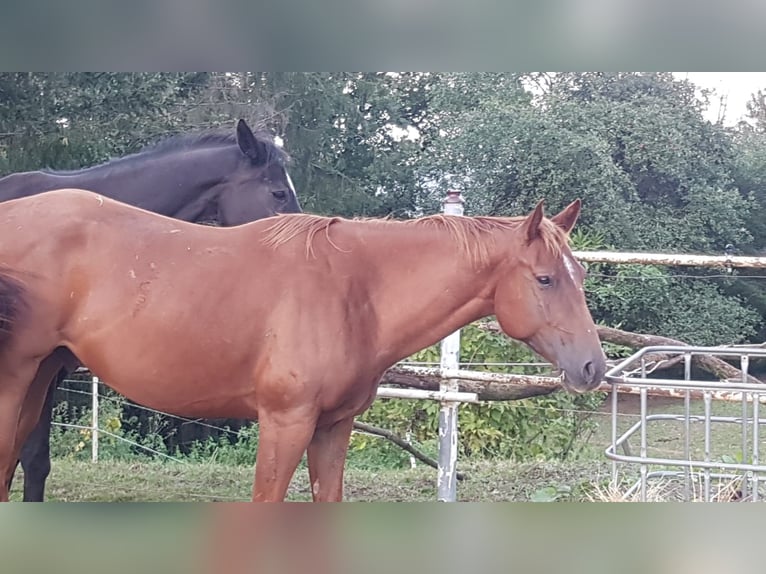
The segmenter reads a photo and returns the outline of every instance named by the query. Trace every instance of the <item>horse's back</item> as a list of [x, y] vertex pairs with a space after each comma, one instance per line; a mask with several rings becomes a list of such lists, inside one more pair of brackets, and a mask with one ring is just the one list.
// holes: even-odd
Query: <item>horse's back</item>
[[22, 210], [33, 210], [37, 212], [53, 211], [63, 208], [68, 210], [72, 208], [74, 213], [80, 210], [90, 201], [96, 200], [99, 204], [100, 194], [77, 188], [60, 188], [53, 190], [45, 190], [30, 196], [11, 197], [3, 201], [1, 197], [0, 211], [15, 212]]
[[30, 196], [11, 199], [0, 203], [0, 217], [4, 216], [19, 220], [27, 219], [38, 224], [54, 225], [48, 230], [52, 232], [58, 229], [91, 223], [111, 222], [114, 226], [125, 225], [126, 220], [147, 222], [160, 221], [174, 225], [184, 225], [180, 221], [153, 213], [112, 199], [99, 193], [76, 188], [63, 188], [44, 192]]
[[[0, 202], [21, 198], [47, 191], [56, 188], [57, 184], [48, 174], [40, 171], [33, 171], [31, 172], [23, 172], [13, 173], [0, 178]], [[59, 184], [58, 187], [64, 187]]]

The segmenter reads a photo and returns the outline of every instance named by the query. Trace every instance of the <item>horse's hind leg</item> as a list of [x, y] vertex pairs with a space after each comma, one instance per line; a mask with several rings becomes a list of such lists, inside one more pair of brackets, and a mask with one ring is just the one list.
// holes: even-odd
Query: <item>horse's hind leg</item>
[[[51, 468], [50, 453], [50, 433], [54, 398], [56, 389], [67, 375], [69, 368], [61, 368], [62, 362], [59, 355], [65, 350], [61, 349], [56, 351], [41, 364], [32, 387], [29, 392], [21, 416], [17, 441], [27, 435], [22, 445], [19, 457], [24, 473], [24, 492], [23, 501], [28, 502], [40, 502], [44, 501], [45, 484]], [[39, 402], [41, 388], [47, 386], [47, 392], [40, 411]], [[30, 433], [28, 427], [35, 424]]]
[[0, 472], [3, 472], [0, 476], [0, 501], [8, 501], [8, 481], [10, 472], [16, 467], [19, 446], [16, 441], [18, 428], [21, 417], [21, 413], [27, 398], [27, 393], [35, 377], [38, 365], [38, 361], [31, 359], [18, 364], [15, 368], [8, 368], [8, 372], [0, 373]]
[[[58, 382], [60, 373], [62, 379], [67, 373], [61, 368], [64, 363], [61, 352], [57, 350], [41, 363], [27, 393], [19, 415], [14, 448], [24, 469], [24, 501], [43, 501], [45, 482], [50, 470], [50, 458], [49, 454], [51, 413], [53, 398], [57, 385], [51, 381]], [[17, 459], [8, 471], [8, 486], [10, 491], [11, 479], [18, 463]]]
[[353, 427], [354, 418], [350, 417], [337, 422], [329, 427], [317, 428], [307, 451], [310, 481], [312, 489], [313, 501], [318, 502], [340, 502], [343, 498], [343, 482], [344, 468], [350, 437]]
[[[40, 418], [32, 431], [24, 442], [19, 455], [19, 460], [24, 472], [24, 484], [23, 501], [28, 502], [40, 502], [44, 501], [45, 484], [51, 469], [50, 452], [50, 433], [52, 418], [53, 403], [59, 377], [57, 377], [49, 387], [43, 406]], [[65, 375], [65, 370], [60, 372]]]
[[8, 488], [11, 489], [14, 474], [20, 462], [24, 472], [24, 493], [23, 500], [33, 502], [43, 502], [45, 483], [50, 471], [50, 431], [52, 419], [53, 401], [59, 381], [67, 374], [63, 369], [49, 388], [39, 421], [22, 446], [17, 463], [9, 473]]

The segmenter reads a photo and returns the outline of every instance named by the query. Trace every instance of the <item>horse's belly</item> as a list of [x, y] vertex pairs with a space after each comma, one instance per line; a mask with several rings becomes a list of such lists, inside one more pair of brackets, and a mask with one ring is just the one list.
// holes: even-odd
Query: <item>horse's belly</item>
[[144, 406], [174, 415], [193, 418], [226, 418], [257, 419], [257, 412], [252, 406], [252, 401], [244, 400], [238, 397], [224, 396], [211, 396], [205, 392], [195, 396], [186, 386], [181, 395], [168, 394], [169, 388], [165, 386], [162, 393], [153, 392], [149, 387], [143, 387], [131, 386], [123, 389], [118, 385], [114, 385], [113, 388], [133, 401]]
[[144, 406], [179, 416], [213, 418], [238, 418], [253, 419], [257, 418], [257, 412], [253, 406], [254, 400], [242, 394], [247, 390], [230, 386], [223, 380], [210, 379], [202, 381], [159, 376], [155, 379], [141, 378], [128, 378], [112, 375], [103, 378], [104, 383], [131, 400]]
[[138, 350], [115, 343], [92, 346], [86, 345], [72, 350], [85, 366], [102, 379], [105, 384], [139, 404], [165, 412], [189, 417], [255, 418], [252, 381], [246, 363], [236, 357], [228, 358], [217, 349], [206, 350], [191, 348], [179, 351], [175, 349], [172, 340], [167, 340], [151, 349]]

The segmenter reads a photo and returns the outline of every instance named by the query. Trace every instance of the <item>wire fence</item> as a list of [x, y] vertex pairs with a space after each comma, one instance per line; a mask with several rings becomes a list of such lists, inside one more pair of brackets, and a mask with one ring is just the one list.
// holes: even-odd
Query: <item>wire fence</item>
[[[159, 457], [177, 462], [188, 462], [185, 458], [166, 453], [141, 442], [111, 431], [106, 428], [102, 419], [104, 410], [99, 404], [110, 403], [117, 406], [128, 405], [131, 410], [136, 410], [167, 421], [174, 421], [204, 429], [208, 429], [228, 437], [233, 444], [240, 436], [240, 432], [227, 426], [217, 425], [203, 419], [193, 419], [163, 412], [128, 401], [108, 389], [108, 385], [94, 377], [90, 380], [76, 379], [68, 379], [64, 381], [67, 386], [60, 386], [57, 390], [65, 395], [73, 395], [89, 399], [84, 402], [92, 405], [90, 424], [79, 424], [63, 420], [56, 420], [52, 424], [64, 428], [90, 432], [91, 461], [99, 460], [99, 437], [106, 436], [114, 438], [151, 457]], [[546, 363], [478, 363], [461, 363], [461, 367], [489, 366], [496, 367], [531, 367], [546, 368], [551, 366]], [[410, 436], [406, 441], [418, 448], [425, 448], [425, 444], [420, 444]], [[380, 436], [355, 429], [355, 433], [368, 435], [384, 441]], [[418, 365], [437, 366], [433, 363], [419, 362]], [[79, 375], [84, 376], [87, 372], [82, 370]], [[77, 385], [84, 388], [73, 388], [72, 385]], [[162, 421], [155, 426], [162, 427]], [[395, 396], [389, 398], [408, 398]], [[586, 411], [578, 413], [585, 415]], [[570, 413], [578, 412], [570, 410]]]
[[[120, 406], [126, 405], [130, 408], [147, 414], [217, 432], [228, 437], [234, 441], [240, 436], [240, 432], [229, 427], [214, 424], [205, 419], [183, 417], [140, 405], [127, 400], [110, 389], [107, 384], [99, 380], [96, 383], [99, 389], [98, 400]], [[56, 420], [52, 424], [59, 427], [93, 432], [97, 435], [110, 436], [150, 455], [177, 462], [188, 462], [183, 457], [173, 456], [131, 439], [108, 430], [100, 419], [99, 412], [103, 417], [103, 408], [91, 413], [91, 424], [86, 425]], [[610, 417], [608, 411], [599, 409], [561, 408], [549, 405], [537, 406], [532, 402], [526, 402], [525, 408], [535, 410], [549, 414], [557, 413], [562, 416], [575, 414], [582, 416], [604, 418]], [[92, 404], [93, 392], [93, 382], [79, 379], [67, 379], [63, 382], [68, 386], [59, 386], [57, 389], [64, 398], [68, 395], [75, 395], [88, 398], [87, 402]], [[481, 366], [488, 367], [505, 367], [509, 369], [524, 367], [550, 368], [550, 364], [525, 362], [516, 363], [506, 362], [469, 362], [460, 364], [461, 368]], [[406, 362], [402, 365], [439, 366], [432, 362]], [[92, 460], [98, 460], [98, 442], [92, 448]], [[625, 419], [637, 418], [637, 414], [624, 414]], [[365, 434], [380, 438], [360, 430], [355, 430], [354, 433]], [[72, 388], [72, 384], [81, 385], [86, 388]], [[252, 424], [258, 424], [254, 420]]]

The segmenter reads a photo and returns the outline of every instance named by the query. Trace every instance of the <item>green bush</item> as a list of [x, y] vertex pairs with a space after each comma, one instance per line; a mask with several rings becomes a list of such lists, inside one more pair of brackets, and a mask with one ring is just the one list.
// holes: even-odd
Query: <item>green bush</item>
[[[460, 452], [462, 456], [478, 458], [511, 458], [517, 460], [542, 459], [563, 459], [578, 454], [578, 440], [589, 435], [596, 428], [591, 412], [603, 402], [603, 393], [572, 395], [560, 391], [546, 396], [507, 402], [486, 402], [475, 405], [461, 405], [458, 416]], [[360, 417], [361, 421], [391, 430], [403, 437], [409, 434], [413, 443], [420, 446], [429, 454], [435, 454], [438, 429], [439, 402], [431, 401], [383, 400], [378, 400]], [[479, 363], [470, 368], [478, 370], [524, 374], [531, 369], [523, 367], [494, 367], [480, 363], [532, 362], [536, 358], [526, 347], [509, 339], [503, 335], [483, 329], [476, 323], [464, 328], [461, 333], [461, 362]], [[408, 455], [380, 440], [361, 434], [355, 434], [351, 440], [350, 460], [362, 461], [366, 465], [376, 462], [400, 466], [407, 465]], [[436, 345], [414, 355], [410, 360], [420, 362], [438, 362], [440, 346]]]
[[[162, 429], [164, 422], [162, 414], [155, 414], [150, 418], [147, 430], [140, 433], [134, 430], [127, 430], [133, 420], [124, 418], [123, 408], [127, 400], [108, 388], [102, 388], [100, 393], [99, 410], [99, 459], [108, 460], [127, 460], [137, 457], [157, 456], [141, 447], [148, 448], [162, 454], [169, 454], [163, 438]], [[89, 428], [76, 428], [54, 425], [51, 429], [51, 456], [72, 458], [78, 460], [90, 460], [92, 440], [92, 412], [89, 406], [72, 406], [66, 401], [60, 401], [53, 409], [53, 422]]]
[[189, 452], [186, 456], [191, 460], [197, 462], [215, 462], [220, 464], [237, 465], [252, 465], [255, 461], [258, 444], [258, 424], [252, 424], [242, 428], [233, 435], [222, 435], [217, 439], [210, 437], [205, 441], [197, 441], [191, 445]]

